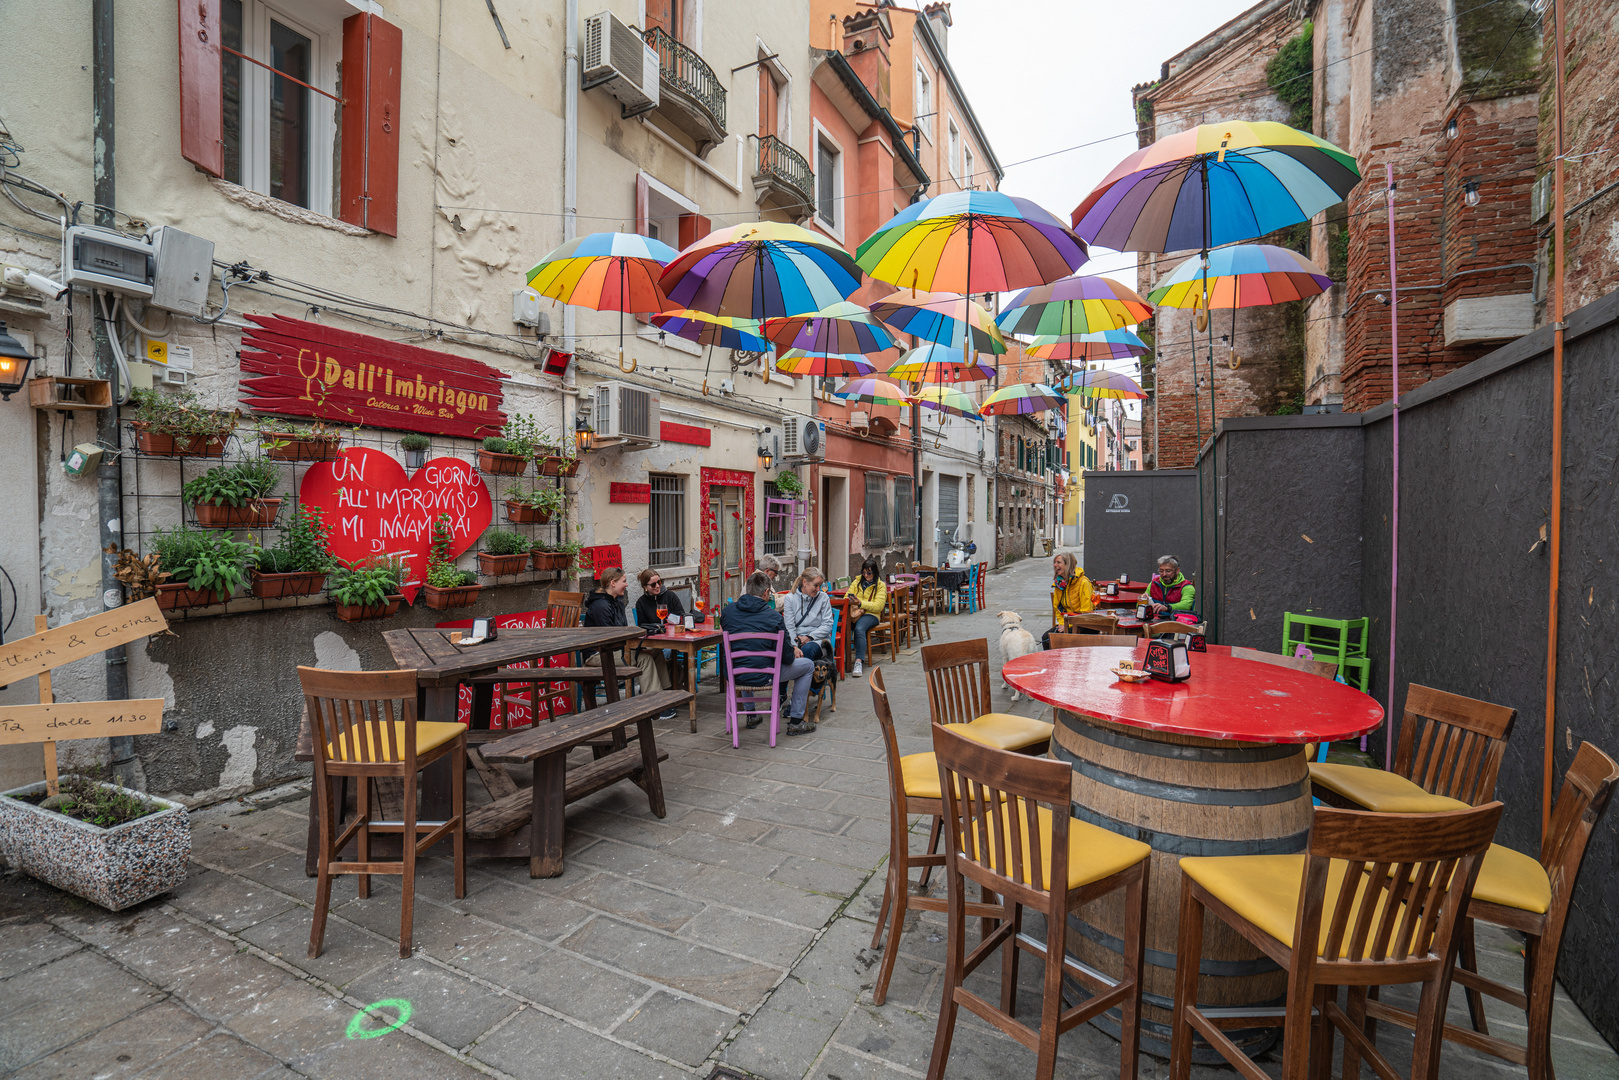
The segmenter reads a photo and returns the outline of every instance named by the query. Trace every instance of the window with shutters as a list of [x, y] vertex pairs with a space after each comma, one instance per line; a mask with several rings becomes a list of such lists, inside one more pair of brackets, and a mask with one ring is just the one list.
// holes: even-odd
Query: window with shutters
[[649, 565], [653, 567], [671, 567], [685, 565], [686, 549], [684, 536], [685, 512], [685, 480], [684, 476], [652, 474], [649, 478], [651, 489], [648, 548]]
[[819, 225], [841, 237], [841, 214], [840, 201], [843, 195], [842, 152], [836, 141], [816, 123], [816, 156], [814, 172], [816, 187], [816, 218]]
[[961, 134], [955, 122], [952, 118], [948, 123], [947, 135], [948, 139], [948, 167], [951, 176], [957, 179], [958, 187], [961, 183], [961, 155], [962, 145]]
[[934, 123], [933, 86], [931, 77], [919, 61], [915, 68], [915, 84], [913, 116], [913, 123], [929, 141], [933, 143]]
[[896, 542], [912, 542], [915, 538], [915, 509], [912, 489], [913, 477], [894, 477], [894, 538]]
[[884, 546], [890, 542], [889, 511], [887, 486], [888, 476], [878, 473], [866, 473], [864, 509], [865, 521], [865, 543], [869, 546]]
[[[711, 232], [710, 220], [697, 212], [697, 204], [680, 193], [642, 172], [636, 175], [634, 194], [636, 212], [635, 231], [680, 250]], [[672, 335], [664, 334], [650, 320], [650, 314], [640, 312], [634, 316], [637, 326], [636, 333], [641, 337], [658, 342], [664, 346], [693, 355], [700, 355], [703, 349], [694, 342]]]

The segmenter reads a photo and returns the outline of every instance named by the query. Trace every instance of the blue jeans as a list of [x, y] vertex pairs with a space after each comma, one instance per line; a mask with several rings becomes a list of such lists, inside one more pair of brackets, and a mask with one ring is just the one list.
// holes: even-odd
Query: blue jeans
[[789, 710], [789, 718], [795, 720], [802, 720], [805, 714], [815, 665], [806, 653], [805, 657], [797, 658], [782, 668], [781, 678], [783, 685], [791, 682], [791, 696]]
[[[822, 655], [824, 643], [813, 639], [812, 639], [799, 646], [803, 654], [803, 658], [813, 661], [819, 659]], [[830, 655], [830, 647], [826, 649], [827, 654]]]
[[864, 662], [867, 657], [867, 637], [870, 629], [878, 625], [881, 620], [878, 616], [868, 613], [864, 613], [855, 620], [853, 627], [855, 638], [855, 654], [857, 662]]

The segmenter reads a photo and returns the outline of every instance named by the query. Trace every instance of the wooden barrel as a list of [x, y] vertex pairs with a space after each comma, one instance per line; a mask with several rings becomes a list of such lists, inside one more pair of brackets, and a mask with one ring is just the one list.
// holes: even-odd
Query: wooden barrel
[[[1307, 850], [1312, 813], [1307, 764], [1302, 745], [1245, 743], [1162, 733], [1059, 710], [1050, 755], [1072, 765], [1074, 817], [1149, 844], [1153, 849], [1147, 912], [1141, 1034], [1142, 1050], [1168, 1058], [1181, 885], [1178, 861], [1183, 857], [1298, 853]], [[1216, 1008], [1281, 1004], [1287, 985], [1286, 973], [1220, 921], [1208, 920], [1203, 941], [1199, 1002]], [[1122, 972], [1123, 894], [1122, 890], [1069, 916], [1068, 951], [1083, 962], [1115, 977]], [[1252, 1056], [1276, 1042], [1281, 1028], [1254, 1028], [1226, 1032]], [[1198, 1038], [1194, 1061], [1212, 1063], [1222, 1060]], [[1102, 1029], [1118, 1035], [1118, 1009], [1097, 1020]], [[1087, 995], [1076, 981], [1067, 980], [1071, 1001]]]

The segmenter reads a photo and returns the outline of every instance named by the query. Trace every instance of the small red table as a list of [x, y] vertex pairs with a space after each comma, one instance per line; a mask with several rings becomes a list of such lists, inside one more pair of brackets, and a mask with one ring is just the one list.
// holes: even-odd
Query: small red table
[[[1150, 871], [1143, 1011], [1142, 1049], [1166, 1056], [1169, 1010], [1150, 1001], [1172, 1001], [1182, 857], [1299, 853], [1306, 850], [1313, 811], [1304, 742], [1347, 739], [1377, 728], [1384, 712], [1374, 699], [1344, 684], [1289, 668], [1233, 658], [1225, 645], [1190, 654], [1192, 676], [1183, 682], [1122, 683], [1111, 670], [1127, 658], [1142, 666], [1146, 642], [1136, 647], [1079, 647], [1032, 653], [1004, 664], [1002, 675], [1016, 689], [1054, 707], [1056, 724], [1050, 754], [1073, 768], [1073, 816], [1153, 846]], [[1286, 975], [1234, 932], [1223, 931], [1205, 936], [1200, 996], [1212, 1005], [1257, 1007], [1286, 993]], [[1071, 919], [1069, 948], [1082, 962], [1116, 975], [1121, 973], [1122, 907], [1100, 904]], [[1253, 1055], [1272, 1045], [1277, 1030], [1259, 1028], [1226, 1033]]]
[[694, 624], [694, 629], [690, 631], [667, 632], [643, 637], [639, 644], [644, 648], [666, 648], [684, 653], [686, 658], [687, 688], [695, 691], [689, 706], [690, 731], [697, 731], [696, 719], [697, 705], [695, 695], [697, 660], [700, 650], [716, 644], [722, 639], [722, 632], [713, 626], [713, 617], [709, 616], [704, 622]]

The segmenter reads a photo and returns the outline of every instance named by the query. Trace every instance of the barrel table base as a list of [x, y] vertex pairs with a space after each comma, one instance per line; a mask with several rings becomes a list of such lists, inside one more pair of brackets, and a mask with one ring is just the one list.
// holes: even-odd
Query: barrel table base
[[[1253, 744], [1162, 733], [1059, 710], [1050, 754], [1073, 767], [1073, 816], [1146, 843], [1153, 848], [1147, 912], [1141, 1034], [1142, 1050], [1168, 1058], [1181, 884], [1180, 857], [1295, 853], [1307, 850], [1312, 813], [1307, 763], [1301, 744]], [[1287, 974], [1223, 923], [1211, 918], [1205, 927], [1198, 1003], [1214, 1008], [1281, 1004], [1286, 992]], [[1070, 917], [1069, 951], [1083, 962], [1115, 977], [1122, 973], [1123, 896], [1113, 896], [1086, 906]], [[1226, 1033], [1250, 1055], [1257, 1055], [1278, 1041], [1280, 1028], [1257, 1028]], [[1203, 1064], [1222, 1061], [1199, 1037], [1193, 1059]], [[1095, 1022], [1115, 1037], [1120, 1029], [1117, 1009]], [[1066, 984], [1072, 1001], [1086, 995], [1072, 979]]]

